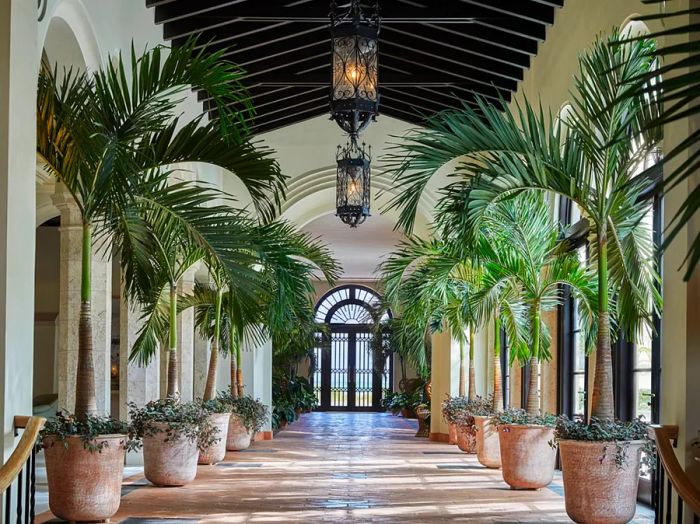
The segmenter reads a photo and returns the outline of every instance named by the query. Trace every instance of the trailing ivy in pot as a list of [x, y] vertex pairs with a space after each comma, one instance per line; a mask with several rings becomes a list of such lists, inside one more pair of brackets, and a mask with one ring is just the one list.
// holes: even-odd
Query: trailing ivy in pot
[[[125, 452], [137, 448], [140, 443], [131, 437], [128, 426], [124, 423], [110, 418], [89, 415], [81, 420], [65, 412], [59, 412], [55, 417], [48, 420], [39, 436], [39, 441], [45, 453], [46, 466], [52, 473], [47, 476], [49, 492], [49, 506], [54, 515], [65, 520], [82, 521], [92, 520], [94, 515], [114, 515], [119, 509]], [[81, 499], [90, 503], [81, 505], [74, 502]]]
[[554, 441], [554, 426], [557, 420], [555, 416], [547, 414], [543, 415], [533, 415], [522, 409], [510, 409], [494, 415], [491, 419], [491, 423], [497, 427], [499, 437], [501, 462], [504, 481], [514, 489], [538, 489], [549, 485], [553, 478], [556, 456], [556, 447], [552, 445]]
[[196, 476], [199, 453], [206, 450], [220, 439], [216, 434], [216, 429], [211, 423], [209, 414], [200, 404], [192, 402], [182, 402], [177, 398], [167, 398], [150, 402], [141, 408], [132, 403], [128, 404], [134, 432], [142, 439], [144, 458], [144, 474], [151, 483], [158, 486], [180, 486], [191, 482]]
[[454, 420], [457, 428], [457, 444], [461, 451], [472, 454], [477, 452], [476, 434], [475, 415], [492, 414], [491, 399], [485, 399], [477, 395], [473, 399], [467, 401], [461, 408], [457, 409]]
[[229, 392], [219, 394], [219, 398], [229, 403], [232, 413], [229, 422], [226, 449], [230, 451], [238, 451], [246, 449], [250, 446], [254, 434], [262, 428], [269, 416], [268, 408], [261, 402], [248, 396], [243, 396], [233, 399]]
[[[589, 522], [622, 523], [631, 521], [635, 514], [640, 465], [642, 461], [653, 462], [654, 453], [652, 444], [647, 435], [648, 426], [641, 418], [631, 422], [611, 421], [601, 421], [593, 417], [587, 425], [583, 419], [571, 420], [562, 415], [557, 421], [554, 440], [559, 445], [565, 490], [566, 511], [571, 519], [580, 523]], [[603, 497], [590, 497], [592, 485], [597, 492], [607, 494]]]
[[454, 397], [446, 396], [441, 405], [441, 410], [443, 418], [448, 425], [449, 431], [449, 444], [457, 444], [457, 415], [465, 408], [468, 401], [467, 396], [460, 396]]
[[217, 399], [208, 400], [202, 401], [202, 407], [208, 415], [209, 422], [214, 429], [214, 435], [217, 440], [204, 450], [200, 450], [199, 455], [198, 463], [211, 465], [222, 461], [225, 457], [227, 441], [228, 431], [232, 410], [231, 403]]

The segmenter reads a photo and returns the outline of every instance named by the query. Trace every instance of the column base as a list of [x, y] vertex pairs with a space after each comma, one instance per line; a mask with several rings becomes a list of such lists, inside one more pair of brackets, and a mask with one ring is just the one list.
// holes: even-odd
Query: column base
[[449, 443], [449, 435], [445, 433], [433, 432], [431, 432], [429, 436], [429, 440], [432, 441]]
[[271, 431], [263, 431], [261, 432], [257, 432], [255, 435], [254, 441], [273, 440], [273, 432]]

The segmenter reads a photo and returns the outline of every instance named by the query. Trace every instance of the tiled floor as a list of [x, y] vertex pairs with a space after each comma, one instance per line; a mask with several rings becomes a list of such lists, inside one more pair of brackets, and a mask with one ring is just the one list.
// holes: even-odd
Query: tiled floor
[[[164, 521], [170, 524], [268, 522], [394, 522], [398, 523], [461, 522], [567, 522], [559, 478], [550, 488], [535, 492], [509, 490], [498, 471], [481, 467], [473, 456], [463, 454], [454, 446], [414, 438], [417, 422], [382, 414], [358, 413], [313, 413], [276, 435], [274, 441], [258, 442], [246, 452], [228, 453], [225, 464], [201, 467], [197, 478], [191, 485], [181, 488], [158, 488], [148, 485], [142, 477], [130, 481], [119, 512], [112, 522], [149, 524]], [[649, 515], [639, 513], [638, 522], [651, 522]]]

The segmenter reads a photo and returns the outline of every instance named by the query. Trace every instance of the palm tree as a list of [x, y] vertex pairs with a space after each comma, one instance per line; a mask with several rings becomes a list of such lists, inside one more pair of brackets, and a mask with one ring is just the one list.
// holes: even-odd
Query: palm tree
[[231, 355], [231, 391], [234, 396], [243, 395], [243, 374], [240, 366], [242, 345], [245, 339], [252, 344], [258, 344], [270, 337], [275, 348], [281, 348], [288, 342], [289, 334], [313, 321], [312, 278], [317, 271], [332, 284], [339, 275], [339, 267], [326, 247], [308, 235], [300, 232], [291, 225], [283, 222], [274, 222], [257, 226], [255, 235], [258, 245], [251, 266], [261, 283], [261, 291], [251, 296], [237, 280], [231, 280], [216, 260], [208, 263], [213, 286], [196, 284], [193, 296], [184, 298], [182, 308], [195, 307], [195, 324], [203, 335], [213, 342], [204, 396], [205, 400], [215, 397], [215, 381], [219, 347]]
[[389, 169], [394, 171], [399, 194], [390, 205], [401, 209], [401, 224], [410, 230], [421, 193], [430, 179], [440, 167], [457, 158], [462, 160], [454, 170], [462, 177], [446, 187], [438, 215], [447, 216], [456, 231], [477, 231], [491, 204], [528, 189], [556, 193], [572, 200], [591, 224], [591, 261], [596, 264], [598, 279], [596, 363], [592, 415], [606, 421], [614, 418], [614, 397], [612, 381], [611, 322], [624, 328], [632, 341], [646, 328], [652, 329], [652, 312], [660, 307], [660, 297], [656, 287], [658, 277], [652, 263], [654, 250], [650, 236], [642, 221], [651, 204], [639, 198], [650, 182], [634, 176], [643, 159], [659, 142], [659, 129], [650, 125], [658, 116], [658, 100], [647, 92], [635, 95], [630, 88], [630, 82], [653, 69], [653, 42], [647, 39], [621, 43], [618, 30], [610, 36], [598, 39], [590, 50], [582, 56], [572, 95], [573, 111], [565, 127], [527, 102], [516, 104], [513, 113], [479, 100], [475, 108], [466, 105], [460, 110], [440, 114], [429, 120], [427, 129], [415, 131], [388, 158]]
[[[589, 319], [593, 317], [590, 308], [595, 299], [593, 275], [581, 267], [576, 253], [568, 250], [566, 244], [559, 241], [559, 229], [549, 215], [546, 203], [541, 194], [533, 193], [523, 193], [517, 197], [492, 205], [484, 219], [484, 234], [478, 247], [478, 255], [485, 269], [482, 287], [477, 293], [475, 300], [485, 315], [503, 306], [503, 302], [508, 302], [508, 309], [526, 314], [530, 332], [527, 338], [514, 339], [511, 343], [511, 358], [530, 366], [528, 393], [526, 404], [529, 413], [536, 414], [540, 409], [539, 387], [538, 380], [540, 362], [549, 360], [550, 336], [541, 314], [561, 304], [563, 286], [568, 286], [580, 303], [580, 309]], [[585, 337], [591, 347], [593, 343], [589, 322], [584, 324]]]
[[474, 330], [478, 323], [470, 306], [470, 297], [480, 285], [481, 269], [470, 257], [451, 249], [445, 242], [437, 239], [426, 241], [415, 237], [402, 242], [381, 266], [382, 276], [388, 300], [393, 301], [400, 311], [416, 322], [414, 329], [421, 329], [425, 332], [442, 324], [450, 328], [451, 334], [460, 344], [459, 396], [467, 396], [467, 381], [465, 344], [469, 345], [468, 359], [469, 363], [469, 398], [475, 398]]
[[[222, 59], [223, 52], [208, 53], [190, 44], [164, 52], [162, 47], [151, 49], [138, 57], [132, 47], [128, 65], [118, 56], [101, 69], [90, 73], [65, 72], [59, 81], [57, 73], [44, 70], [39, 75], [37, 106], [37, 151], [50, 171], [75, 199], [83, 224], [80, 333], [75, 412], [79, 420], [96, 412], [92, 343], [91, 288], [90, 262], [95, 241], [113, 234], [113, 246], [126, 253], [128, 246], [148, 245], [144, 230], [128, 228], [138, 206], [167, 209], [179, 198], [180, 207], [171, 215], [185, 225], [191, 217], [185, 197], [196, 205], [199, 197], [193, 192], [161, 185], [162, 167], [178, 162], [210, 162], [239, 173], [259, 210], [266, 215], [271, 214], [284, 189], [284, 179], [268, 150], [255, 147], [245, 139], [244, 119], [252, 113], [248, 94], [241, 86], [242, 69]], [[203, 114], [188, 122], [180, 122], [177, 105], [192, 87], [208, 92], [221, 117], [205, 124]], [[196, 224], [189, 223], [189, 233], [210, 247], [218, 238], [216, 230], [206, 228], [196, 233]], [[142, 252], [134, 256], [145, 258], [148, 253]]]

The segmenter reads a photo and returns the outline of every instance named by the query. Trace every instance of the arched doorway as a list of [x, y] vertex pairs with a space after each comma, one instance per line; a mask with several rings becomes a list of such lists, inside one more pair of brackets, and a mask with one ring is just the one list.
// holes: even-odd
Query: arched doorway
[[[381, 411], [381, 399], [392, 387], [392, 355], [386, 355], [382, 350], [384, 344], [374, 344], [377, 322], [383, 322], [391, 318], [391, 312], [387, 310], [378, 311], [380, 297], [373, 289], [359, 285], [344, 285], [330, 290], [316, 304], [316, 322], [326, 325], [326, 332], [317, 334], [318, 346], [314, 349], [316, 364], [312, 379], [320, 410], [365, 411]], [[380, 329], [382, 338], [387, 337], [389, 333], [384, 329]]]

